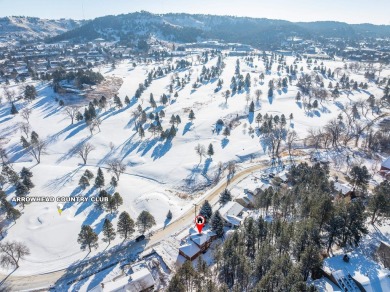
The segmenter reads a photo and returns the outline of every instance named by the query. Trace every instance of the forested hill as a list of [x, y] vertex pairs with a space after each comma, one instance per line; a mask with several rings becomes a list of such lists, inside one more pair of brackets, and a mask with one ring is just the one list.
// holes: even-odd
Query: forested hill
[[365, 37], [390, 37], [390, 25], [359, 24], [355, 25], [339, 22], [326, 21], [320, 22], [292, 22], [281, 20], [274, 20], [262, 18], [257, 18], [226, 16], [179, 14], [154, 14], [142, 11], [134, 13], [100, 17], [93, 20], [80, 27], [49, 39], [49, 43], [64, 40], [90, 40], [101, 37], [107, 40], [120, 40], [125, 43], [152, 36], [161, 39], [179, 42], [194, 42], [199, 40], [216, 39], [228, 42], [238, 42], [252, 45], [265, 44], [276, 44], [288, 37], [334, 37], [352, 39], [357, 39]]

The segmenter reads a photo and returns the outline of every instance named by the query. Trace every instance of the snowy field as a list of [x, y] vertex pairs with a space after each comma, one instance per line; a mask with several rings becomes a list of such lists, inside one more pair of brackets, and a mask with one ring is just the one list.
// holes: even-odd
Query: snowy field
[[[21, 210], [23, 216], [7, 229], [6, 239], [22, 241], [30, 248], [31, 254], [20, 263], [20, 268], [12, 275], [25, 275], [50, 272], [64, 268], [86, 256], [87, 252], [81, 251], [77, 239], [82, 224], [90, 225], [96, 233], [101, 233], [104, 218], [108, 217], [116, 227], [119, 212], [127, 211], [134, 220], [144, 210], [148, 210], [156, 219], [156, 229], [164, 226], [168, 209], [173, 212], [173, 220], [192, 207], [192, 200], [201, 193], [185, 193], [189, 188], [206, 184], [216, 171], [219, 162], [225, 163], [234, 160], [243, 164], [250, 163], [250, 157], [268, 157], [267, 150], [255, 134], [248, 134], [248, 126], [256, 127], [257, 123], [251, 118], [242, 118], [227, 139], [213, 130], [218, 119], [228, 120], [248, 113], [245, 90], [225, 100], [220, 93], [228, 89], [235, 69], [236, 57], [228, 57], [224, 59], [226, 65], [221, 77], [225, 81], [221, 91], [214, 94], [217, 79], [203, 84], [194, 91], [192, 86], [204, 65], [194, 65], [190, 82], [164, 107], [165, 115], [161, 122], [164, 129], [170, 127], [169, 120], [172, 114], [179, 115], [182, 121], [178, 128], [178, 132], [172, 143], [160, 140], [147, 131], [143, 140], [134, 129], [134, 120], [132, 113], [140, 103], [147, 113], [154, 111], [149, 104], [149, 96], [152, 92], [157, 102], [161, 94], [168, 92], [171, 77], [174, 72], [153, 81], [138, 100], [132, 98], [138, 86], [147, 77], [147, 73], [158, 64], [139, 65], [133, 70], [132, 63], [122, 62], [114, 69], [103, 67], [99, 69], [103, 75], [124, 78], [118, 95], [123, 100], [126, 95], [132, 100], [129, 106], [100, 112], [101, 130], [91, 135], [83, 120], [70, 126], [70, 120], [54, 99], [58, 97], [46, 83], [35, 83], [39, 97], [29, 104], [19, 100], [16, 104], [18, 109], [27, 106], [33, 110], [30, 120], [31, 128], [49, 143], [47, 153], [42, 156], [41, 163], [37, 165], [31, 156], [23, 151], [20, 141], [21, 134], [17, 124], [23, 121], [20, 115], [10, 116], [10, 104], [3, 100], [0, 106], [0, 136], [5, 138], [5, 148], [15, 170], [20, 171], [24, 166], [30, 168], [33, 173], [32, 181], [35, 185], [29, 196], [94, 196], [98, 191], [91, 186], [82, 191], [77, 182], [87, 168], [96, 175], [98, 167], [102, 167], [108, 192], [114, 192], [109, 183], [111, 176], [107, 171], [107, 162], [117, 157], [127, 165], [126, 172], [121, 176], [117, 189], [125, 202], [114, 215], [95, 210], [92, 203], [67, 203], [60, 217], [57, 211], [57, 203], [31, 203]], [[294, 117], [289, 124], [290, 129], [294, 129], [302, 140], [310, 128], [321, 128], [330, 120], [338, 116], [341, 107], [352, 100], [367, 99], [370, 94], [380, 97], [382, 89], [370, 82], [368, 90], [355, 91], [348, 97], [344, 94], [334, 102], [331, 98], [308, 114], [295, 99], [298, 90], [294, 83], [285, 92], [276, 90], [273, 98], [267, 98], [268, 81], [284, 75], [275, 71], [265, 77], [264, 82], [255, 84], [253, 80], [260, 73], [251, 73], [254, 69], [249, 67], [241, 58], [241, 75], [250, 72], [252, 77], [251, 98], [257, 88], [264, 91], [259, 103], [255, 103], [255, 113], [283, 114], [288, 118], [292, 112]], [[74, 150], [87, 141], [95, 146], [88, 159], [87, 165], [83, 165]], [[210, 159], [203, 158], [201, 162], [194, 149], [198, 143], [207, 147], [212, 142], [216, 154]], [[324, 61], [324, 65], [333, 70], [344, 65], [342, 61]], [[362, 73], [347, 72], [357, 83], [366, 82]], [[107, 247], [100, 235], [99, 247], [88, 256], [93, 256]], [[6, 185], [5, 190], [10, 200], [14, 195], [14, 188]], [[263, 62], [256, 60], [256, 72], [264, 72]], [[188, 119], [188, 108], [194, 111], [196, 119], [191, 123]], [[122, 243], [121, 239], [117, 236], [110, 246]], [[207, 63], [206, 67], [216, 65], [215, 57]], [[189, 73], [188, 69], [178, 73], [180, 78]], [[383, 70], [381, 76], [389, 76], [390, 70]], [[288, 56], [286, 64], [292, 64], [293, 58]], [[18, 86], [11, 83], [10, 88], [18, 91]], [[308, 72], [306, 64], [297, 64], [304, 67], [304, 72]], [[325, 88], [330, 81], [336, 84], [334, 80], [325, 80]]]

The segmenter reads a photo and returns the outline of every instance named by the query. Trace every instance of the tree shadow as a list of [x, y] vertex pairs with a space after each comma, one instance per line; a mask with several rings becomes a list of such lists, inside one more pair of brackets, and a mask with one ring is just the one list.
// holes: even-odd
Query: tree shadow
[[228, 145], [229, 141], [229, 139], [227, 138], [223, 138], [225, 139], [222, 139], [221, 143], [221, 147], [224, 148]]
[[212, 158], [207, 158], [205, 161], [204, 167], [202, 172], [204, 175], [207, 174], [208, 171], [211, 163], [212, 162]]
[[8, 118], [4, 118], [4, 119], [0, 121], [0, 125], [1, 124], [8, 121], [12, 119], [14, 117], [6, 117]]
[[248, 116], [248, 120], [250, 124], [252, 124], [254, 119], [254, 112], [249, 112]]
[[269, 105], [270, 104], [274, 103], [273, 102], [273, 96], [268, 96]]
[[184, 125], [183, 134], [182, 133], [183, 137], [189, 130], [190, 132], [191, 126], [194, 124], [191, 122], [187, 122], [185, 126]]
[[8, 286], [5, 284], [6, 280], [19, 268], [15, 268], [14, 270], [7, 275], [4, 279], [0, 281], [0, 290], [1, 292], [10, 291], [14, 291], [11, 288], [13, 287], [9, 285]]
[[64, 140], [66, 140], [74, 136], [81, 131], [86, 128], [87, 128], [87, 124], [85, 122], [82, 122], [78, 123], [74, 129], [70, 132]]
[[171, 139], [166, 139], [164, 143], [161, 143], [155, 147], [151, 156], [152, 158], [153, 156], [154, 160], [158, 159], [162, 157], [170, 150], [172, 146], [172, 142]]
[[73, 157], [77, 152], [87, 141], [91, 139], [91, 136], [89, 136], [81, 140], [75, 145], [68, 150], [68, 152], [61, 156], [56, 162], [58, 164]]
[[81, 288], [88, 280], [92, 275], [94, 277], [88, 286], [87, 291], [98, 285], [119, 263], [124, 264], [134, 261], [145, 248], [149, 240], [145, 240], [141, 242], [128, 241], [115, 246], [105, 251], [100, 252], [96, 255], [90, 258], [86, 258], [80, 261], [74, 263], [68, 267], [63, 275], [56, 281], [55, 285], [56, 291], [75, 291], [86, 290]]
[[153, 139], [145, 141], [142, 142], [137, 152], [137, 153], [142, 151], [141, 156], [143, 156], [147, 154], [154, 146], [158, 141], [159, 139], [155, 137]]
[[[82, 192], [83, 188], [81, 186], [77, 186], [71, 193], [69, 196], [70, 197], [74, 197], [78, 195]], [[62, 209], [63, 211], [73, 206], [75, 202], [66, 202]]]
[[74, 170], [69, 172], [62, 176], [55, 179], [49, 181], [44, 185], [44, 189], [51, 191], [52, 193], [56, 193], [60, 190], [67, 184], [73, 180], [74, 174], [75, 176], [82, 167], [81, 165]]
[[[75, 217], [76, 216], [85, 210], [90, 206], [92, 205], [92, 203], [90, 199], [87, 201], [82, 203], [81, 205], [75, 213]], [[83, 197], [90, 198], [93, 193], [94, 193], [96, 189], [94, 185]]]
[[338, 101], [334, 101], [334, 103], [339, 109], [343, 110], [344, 109], [344, 105], [340, 102]]
[[302, 102], [297, 101], [296, 103], [301, 110], [302, 108]]
[[[104, 210], [100, 208], [96, 208], [94, 207], [88, 214], [84, 221], [82, 225], [87, 225], [91, 226], [104, 212]], [[102, 225], [104, 221], [104, 219], [100, 222], [101, 224], [100, 228], [97, 228], [97, 230], [101, 231]], [[91, 201], [90, 206], [92, 203]]]

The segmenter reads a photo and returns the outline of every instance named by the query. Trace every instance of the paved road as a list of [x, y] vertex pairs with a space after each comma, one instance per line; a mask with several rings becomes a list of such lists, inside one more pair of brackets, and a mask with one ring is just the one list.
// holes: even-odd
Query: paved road
[[[65, 273], [73, 274], [67, 269], [60, 270], [48, 273], [28, 276], [14, 276], [10, 275], [0, 288], [0, 292], [3, 288], [8, 287], [12, 291], [35, 290], [44, 289], [55, 283], [59, 279], [65, 275]], [[191, 224], [194, 219], [194, 209], [192, 208], [163, 229], [156, 230], [150, 238], [145, 248], [145, 250], [160, 242], [164, 239]], [[258, 164], [242, 170], [238, 171], [230, 181], [228, 186], [232, 187], [252, 173], [269, 167], [269, 165], [264, 162]], [[209, 190], [203, 198], [196, 203], [200, 205], [206, 200], [213, 204], [218, 200], [219, 194], [227, 187], [227, 181], [226, 178], [219, 182], [216, 186]], [[4, 275], [0, 275], [3, 280], [6, 276]], [[87, 262], [85, 265], [93, 264]], [[110, 257], [114, 256], [111, 252]], [[121, 248], [118, 253], [123, 250]], [[69, 280], [73, 280], [71, 277]]]

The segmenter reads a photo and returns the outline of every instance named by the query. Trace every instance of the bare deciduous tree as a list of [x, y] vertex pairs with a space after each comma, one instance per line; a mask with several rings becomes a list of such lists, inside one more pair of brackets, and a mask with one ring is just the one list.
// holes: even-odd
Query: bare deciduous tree
[[15, 97], [16, 95], [15, 91], [11, 90], [5, 86], [3, 88], [4, 95], [9, 103], [13, 103], [15, 101]]
[[45, 153], [45, 151], [47, 148], [47, 144], [46, 142], [39, 139], [36, 142], [32, 143], [31, 144], [27, 149], [30, 154], [34, 157], [38, 164], [40, 163], [41, 159], [41, 154]]
[[20, 115], [21, 115], [23, 119], [25, 119], [28, 124], [29, 124], [29, 119], [31, 115], [32, 111], [32, 110], [28, 108], [24, 108], [21, 112]]
[[29, 124], [27, 123], [21, 123], [20, 126], [20, 131], [26, 135], [28, 137], [31, 130], [31, 128]]
[[0, 243], [0, 262], [3, 267], [5, 267], [14, 266], [15, 268], [19, 268], [19, 260], [30, 254], [28, 247], [24, 244], [20, 242], [12, 241], [14, 242], [8, 242]]
[[79, 107], [75, 106], [69, 106], [65, 107], [65, 113], [71, 120], [71, 124], [75, 123], [74, 122], [74, 120], [76, 116], [79, 111]]
[[108, 163], [108, 172], [113, 172], [116, 177], [117, 181], [119, 181], [119, 178], [121, 174], [125, 172], [126, 168], [126, 165], [119, 160], [118, 159], [114, 159]]
[[202, 157], [205, 156], [206, 152], [206, 150], [204, 146], [200, 144], [198, 144], [195, 148], [196, 153], [198, 154], [200, 158], [200, 162], [199, 163], [203, 162], [202, 161]]
[[287, 137], [287, 145], [290, 158], [291, 163], [292, 161], [292, 157], [291, 153], [293, 145], [298, 139], [298, 137], [297, 133], [293, 130], [293, 131], [288, 132]]
[[95, 150], [95, 147], [91, 144], [87, 142], [80, 146], [78, 150], [77, 149], [77, 153], [82, 159], [84, 164], [86, 164], [88, 157], [89, 153], [94, 150]]

